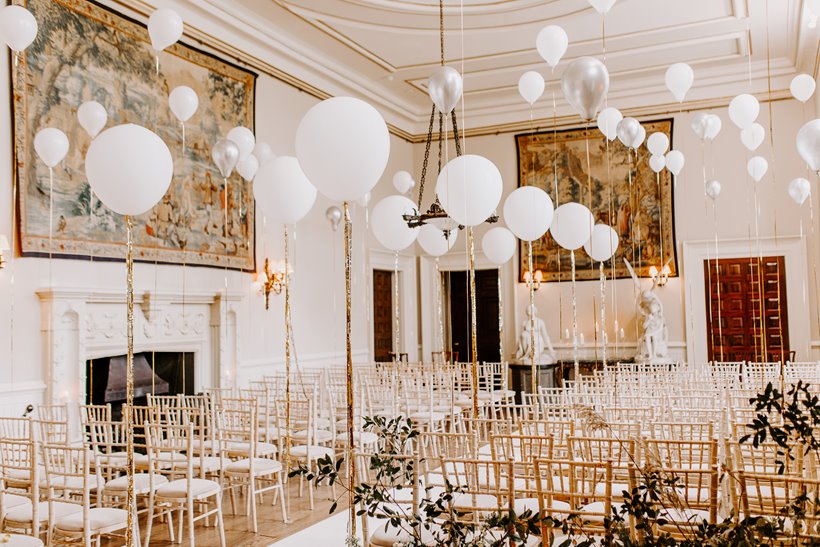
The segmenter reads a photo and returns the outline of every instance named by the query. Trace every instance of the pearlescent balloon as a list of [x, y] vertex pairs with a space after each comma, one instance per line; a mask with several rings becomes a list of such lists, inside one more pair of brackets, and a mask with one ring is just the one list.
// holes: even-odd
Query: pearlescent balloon
[[618, 138], [625, 146], [631, 149], [636, 149], [642, 144], [645, 137], [645, 131], [637, 119], [630, 117], [626, 117], [619, 122], [616, 129]]
[[793, 78], [790, 84], [790, 91], [793, 97], [804, 104], [814, 93], [816, 87], [816, 83], [814, 78], [808, 74], [800, 74]]
[[803, 125], [799, 131], [796, 138], [796, 146], [799, 153], [803, 159], [809, 166], [812, 171], [820, 173], [820, 119], [815, 119]]
[[647, 147], [652, 154], [658, 156], [663, 156], [666, 152], [670, 144], [668, 136], [664, 133], [660, 132], [653, 132], [647, 140]]
[[173, 114], [180, 122], [185, 123], [194, 115], [198, 108], [199, 104], [198, 96], [194, 90], [187, 86], [180, 86], [173, 89], [169, 96], [169, 106]]
[[38, 33], [38, 24], [36, 19], [29, 10], [21, 6], [13, 4], [0, 8], [0, 35], [12, 51], [19, 53], [26, 49], [35, 39]]
[[609, 107], [601, 111], [597, 119], [597, 126], [602, 133], [611, 141], [615, 140], [618, 136], [618, 126], [624, 117], [617, 108]]
[[595, 119], [605, 100], [609, 87], [609, 74], [604, 64], [596, 58], [590, 57], [581, 57], [571, 62], [564, 71], [562, 78], [562, 90], [565, 97], [576, 112], [585, 120], [590, 121]]
[[713, 140], [719, 133], [722, 127], [721, 119], [716, 115], [710, 113], [698, 112], [693, 117], [690, 124], [693, 131], [701, 141], [709, 140]]
[[239, 161], [240, 153], [238, 146], [233, 141], [226, 139], [221, 139], [212, 147], [212, 158], [220, 173], [223, 178], [229, 178]]
[[811, 189], [809, 181], [804, 178], [796, 178], [791, 181], [788, 187], [788, 192], [791, 198], [799, 205], [803, 204], [810, 194]]
[[463, 81], [461, 76], [457, 70], [448, 66], [444, 66], [436, 69], [431, 75], [428, 81], [428, 94], [440, 113], [447, 115], [451, 113], [461, 98], [463, 89]]
[[758, 100], [753, 96], [749, 94], [740, 94], [732, 99], [729, 105], [728, 111], [730, 119], [738, 128], [743, 129], [755, 122], [759, 114], [760, 108]]
[[543, 76], [539, 73], [535, 71], [527, 71], [519, 79], [518, 87], [519, 93], [529, 105], [533, 105], [543, 94], [545, 87], [545, 82]]
[[709, 180], [705, 185], [705, 194], [714, 201], [718, 197], [720, 193], [722, 188], [720, 182], [716, 180]]
[[69, 149], [69, 141], [64, 132], [56, 128], [49, 127], [41, 130], [35, 135], [34, 145], [36, 153], [46, 166], [53, 168], [65, 157]]
[[326, 211], [325, 215], [327, 220], [329, 221], [334, 232], [337, 230], [339, 224], [342, 219], [343, 214], [340, 208], [334, 205], [329, 207]]

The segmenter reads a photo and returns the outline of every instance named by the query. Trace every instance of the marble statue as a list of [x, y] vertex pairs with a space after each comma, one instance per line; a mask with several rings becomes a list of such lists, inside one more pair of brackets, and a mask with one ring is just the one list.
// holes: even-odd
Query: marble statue
[[651, 289], [644, 290], [638, 277], [628, 260], [623, 259], [638, 290], [637, 309], [639, 314], [638, 323], [638, 336], [637, 353], [634, 360], [638, 363], [660, 364], [669, 362], [668, 347], [668, 331], [665, 321], [662, 303], [655, 293], [657, 282], [653, 279]]
[[525, 319], [518, 337], [518, 347], [515, 355], [515, 359], [520, 362], [530, 362], [532, 358], [533, 334], [534, 330], [534, 344], [536, 360], [536, 364], [551, 364], [555, 362], [555, 352], [546, 328], [545, 322], [537, 316], [537, 308], [533, 307], [527, 306]]

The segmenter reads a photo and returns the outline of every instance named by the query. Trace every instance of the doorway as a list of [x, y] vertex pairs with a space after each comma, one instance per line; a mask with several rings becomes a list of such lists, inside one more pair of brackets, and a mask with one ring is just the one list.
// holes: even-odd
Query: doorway
[[784, 361], [790, 358], [790, 351], [786, 283], [785, 259], [782, 255], [781, 256], [735, 258], [704, 261], [704, 278], [706, 282], [707, 337], [708, 359], [720, 361]]
[[[476, 312], [477, 334], [477, 361], [500, 362], [500, 337], [498, 317], [499, 313], [498, 269], [476, 270]], [[472, 319], [469, 292], [469, 272], [463, 271], [442, 272], [445, 291], [445, 300], [448, 305], [449, 332], [454, 358], [457, 352], [459, 361], [472, 361], [471, 326]]]
[[387, 362], [392, 360], [394, 337], [393, 277], [395, 272], [387, 270], [373, 270], [373, 312], [374, 358], [375, 362]]

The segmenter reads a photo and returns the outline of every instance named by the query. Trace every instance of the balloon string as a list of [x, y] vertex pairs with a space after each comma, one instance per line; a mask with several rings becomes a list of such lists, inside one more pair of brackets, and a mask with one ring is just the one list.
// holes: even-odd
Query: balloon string
[[575, 265], [576, 267], [574, 250], [570, 250], [571, 264], [571, 283], [572, 305], [572, 335], [574, 366], [574, 378], [576, 387], [577, 389], [580, 378], [580, 369], [578, 351], [577, 315], [576, 286]]
[[159, 58], [159, 54], [158, 51], [155, 57], [155, 66], [156, 76], [159, 77], [160, 73], [160, 65]]
[[529, 288], [530, 334], [531, 366], [531, 382], [532, 392], [535, 397], [538, 393], [537, 384], [537, 373], [535, 337], [535, 315], [534, 292], [534, 286], [535, 280], [533, 268], [532, 241], [528, 241], [528, 267], [529, 277], [528, 290]]
[[49, 246], [48, 252], [49, 262], [49, 269], [48, 273], [49, 277], [49, 288], [53, 289], [53, 266], [52, 262], [53, 246], [53, 195], [54, 191], [53, 168], [49, 166], [49, 240], [48, 238]]
[[662, 193], [660, 181], [660, 170], [656, 174], [656, 179], [658, 196], [659, 210], [659, 230], [660, 252], [660, 265], [662, 269], [665, 264], [664, 259], [664, 249], [663, 226], [663, 210]]
[[717, 288], [717, 305], [718, 327], [718, 338], [720, 346], [720, 358], [722, 362], [724, 359], [724, 352], [723, 354], [724, 340], [722, 334], [722, 311], [721, 288], [721, 283], [720, 274], [721, 268], [719, 254], [719, 247], [718, 228], [716, 200], [713, 200], [713, 213], [715, 245], [715, 269]]
[[[553, 176], [554, 186], [555, 206], [556, 210], [559, 206], [558, 176], [557, 171], [558, 142], [557, 139], [557, 107], [554, 88], [552, 94], [553, 118]], [[562, 268], [561, 257], [561, 247], [556, 245], [556, 257], [557, 261], [559, 304], [559, 332], [562, 337], [564, 332], [563, 323], [563, 291], [561, 287]]]
[[607, 363], [606, 354], [606, 346], [607, 342], [606, 327], [606, 278], [603, 260], [599, 264], [600, 276], [601, 310], [601, 337], [602, 363], [605, 370]]
[[181, 123], [182, 129], [182, 152], [184, 158], [186, 147], [186, 136], [185, 123], [183, 122]]
[[[224, 333], [227, 341], [228, 325], [228, 302], [229, 296], [228, 291], [229, 287], [228, 276], [229, 249], [228, 230], [228, 213], [229, 193], [228, 178], [224, 176], [224, 226], [225, 248], [224, 283], [224, 292], [225, 296], [223, 305], [224, 309]], [[230, 378], [230, 369], [227, 368], [227, 348], [222, 348], [223, 360], [223, 368]]]
[[394, 352], [395, 356], [395, 360], [398, 364], [401, 360], [401, 324], [400, 320], [399, 287], [399, 254], [397, 250], [394, 254], [394, 272], [393, 279], [395, 304], [394, 302], [395, 342], [395, 347]]

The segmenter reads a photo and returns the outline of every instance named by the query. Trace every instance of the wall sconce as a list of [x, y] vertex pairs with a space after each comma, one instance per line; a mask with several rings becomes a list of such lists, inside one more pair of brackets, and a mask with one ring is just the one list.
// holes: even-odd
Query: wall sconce
[[660, 271], [658, 269], [656, 266], [651, 266], [649, 270], [649, 274], [654, 284], [662, 287], [665, 286], [671, 273], [671, 270], [667, 262], [667, 265], [664, 265]]
[[263, 278], [257, 281], [259, 285], [259, 293], [265, 295], [265, 310], [269, 309], [270, 292], [279, 295], [284, 287], [289, 281], [292, 271], [292, 267], [285, 272], [284, 263], [277, 264], [276, 270], [271, 270], [270, 262], [267, 257], [264, 263]]
[[535, 279], [533, 283], [532, 277], [529, 271], [524, 272], [524, 280], [528, 287], [531, 285], [534, 291], [539, 291], [543, 278], [543, 274], [541, 270], [537, 270], [533, 273]]
[[0, 234], [0, 269], [3, 269], [5, 265], [5, 260], [3, 254], [4, 251], [9, 251], [10, 247], [8, 239], [5, 235]]

